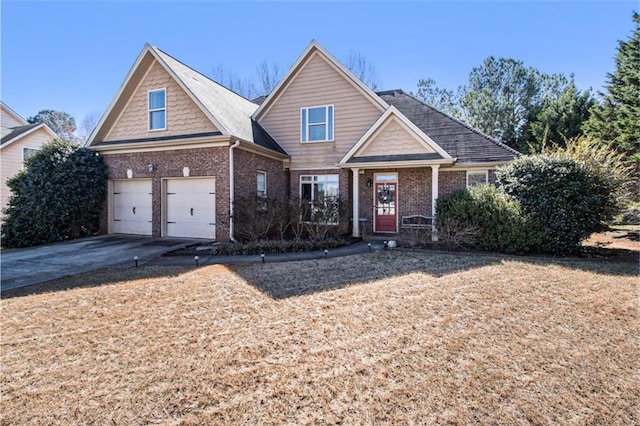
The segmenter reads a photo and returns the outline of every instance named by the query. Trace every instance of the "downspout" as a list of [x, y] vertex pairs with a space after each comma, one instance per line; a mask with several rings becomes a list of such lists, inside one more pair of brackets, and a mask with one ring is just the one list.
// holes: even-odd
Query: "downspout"
[[230, 199], [229, 204], [229, 231], [230, 241], [237, 243], [237, 241], [234, 236], [234, 195], [235, 191], [234, 182], [234, 149], [240, 145], [240, 140], [236, 140], [234, 144], [230, 146], [229, 153], [229, 195]]

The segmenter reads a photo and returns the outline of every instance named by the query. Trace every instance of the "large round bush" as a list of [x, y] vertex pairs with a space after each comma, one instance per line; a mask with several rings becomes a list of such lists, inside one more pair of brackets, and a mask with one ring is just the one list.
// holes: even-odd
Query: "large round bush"
[[1, 238], [3, 247], [24, 247], [54, 242], [89, 235], [98, 230], [100, 211], [106, 196], [107, 167], [97, 154], [65, 140], [59, 139], [45, 145], [35, 154], [26, 161], [25, 168], [6, 182], [12, 192], [2, 227]]
[[587, 164], [567, 157], [541, 155], [523, 157], [497, 171], [497, 180], [501, 188], [520, 202], [524, 214], [540, 222], [538, 251], [559, 254], [576, 252], [582, 241], [599, 229], [612, 218], [617, 209], [616, 196], [612, 181]]

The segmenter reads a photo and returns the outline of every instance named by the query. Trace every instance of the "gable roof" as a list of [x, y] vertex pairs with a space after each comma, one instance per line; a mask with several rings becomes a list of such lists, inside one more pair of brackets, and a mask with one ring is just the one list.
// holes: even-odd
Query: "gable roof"
[[258, 106], [179, 61], [156, 47], [146, 44], [129, 72], [115, 97], [88, 140], [86, 145], [91, 146], [95, 140], [105, 137], [108, 132], [118, 119], [119, 114], [124, 108], [128, 99], [143, 79], [155, 59], [162, 66], [220, 131], [221, 135], [234, 137], [263, 146], [282, 153], [284, 152], [273, 139], [261, 137], [254, 141], [254, 125], [250, 117]]
[[21, 126], [10, 128], [11, 132], [2, 137], [0, 143], [0, 148], [4, 148], [9, 145], [38, 130], [42, 129], [49, 133], [53, 140], [58, 136], [44, 123], [34, 123]]
[[400, 90], [390, 90], [376, 93], [385, 101], [396, 108], [414, 124], [432, 139], [437, 145], [441, 147], [452, 157], [457, 158], [457, 163], [475, 163], [506, 162], [516, 159], [521, 153], [473, 128], [465, 123], [450, 116], [424, 103]]
[[[391, 161], [440, 160], [448, 160], [455, 161], [446, 151], [435, 143], [432, 139], [413, 123], [404, 116], [397, 108], [392, 105], [378, 119], [342, 159], [338, 164]], [[424, 153], [398, 154], [391, 153], [388, 155], [362, 156], [357, 154], [366, 148], [386, 126], [392, 119], [398, 122], [405, 131], [411, 135], [424, 149]]]
[[[288, 71], [285, 76], [264, 100], [260, 102], [260, 105], [251, 117], [257, 121], [262, 115], [266, 113], [273, 103], [276, 102], [283, 92], [308, 61], [316, 54], [321, 57], [369, 100], [382, 111], [386, 110], [388, 106], [385, 101], [378, 96], [349, 70], [341, 64], [314, 39], [311, 42]], [[261, 101], [257, 97], [255, 101]]]
[[23, 125], [27, 125], [28, 123], [27, 121], [7, 105], [4, 102], [0, 101], [0, 106], [5, 112]]

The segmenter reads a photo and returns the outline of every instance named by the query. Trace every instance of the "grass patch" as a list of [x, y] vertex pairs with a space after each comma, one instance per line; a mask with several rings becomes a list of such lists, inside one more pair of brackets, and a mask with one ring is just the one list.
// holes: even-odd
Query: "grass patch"
[[107, 269], [16, 291], [1, 301], [2, 341], [2, 397], [0, 409], [2, 424], [142, 424], [301, 424], [334, 423], [361, 424], [505, 423], [638, 424], [640, 399], [640, 332], [637, 264], [590, 261], [551, 261], [481, 255], [383, 251], [372, 254], [304, 262], [227, 267], [218, 265], [199, 268], [153, 267]]

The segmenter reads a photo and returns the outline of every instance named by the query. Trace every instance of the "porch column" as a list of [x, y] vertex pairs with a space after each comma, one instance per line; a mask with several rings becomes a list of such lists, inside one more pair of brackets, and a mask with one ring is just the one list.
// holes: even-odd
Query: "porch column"
[[438, 237], [437, 230], [435, 226], [436, 212], [436, 203], [438, 196], [438, 175], [439, 165], [431, 165], [432, 175], [432, 181], [431, 185], [432, 191], [431, 201], [433, 222], [432, 227], [432, 235], [431, 237], [432, 241], [438, 241]]
[[352, 225], [352, 236], [357, 238], [360, 236], [359, 223], [359, 168], [351, 168], [353, 174], [352, 181], [353, 190], [352, 195], [352, 208], [353, 212]]

